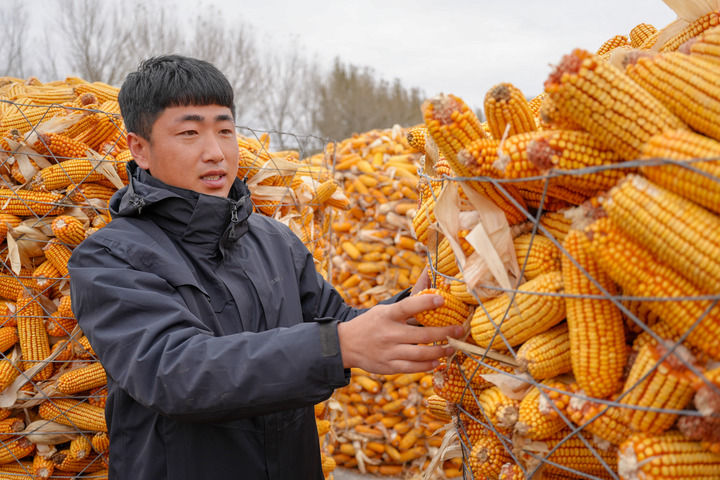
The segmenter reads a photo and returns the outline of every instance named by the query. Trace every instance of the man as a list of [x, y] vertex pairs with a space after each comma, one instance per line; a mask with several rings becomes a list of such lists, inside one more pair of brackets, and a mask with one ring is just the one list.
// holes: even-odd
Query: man
[[311, 254], [287, 227], [262, 215], [253, 214], [249, 190], [236, 176], [239, 153], [235, 134], [233, 92], [226, 78], [209, 63], [176, 55], [149, 59], [127, 77], [118, 96], [128, 135], [128, 144], [135, 161], [128, 165], [130, 183], [110, 200], [114, 221], [77, 247], [69, 263], [74, 313], [108, 374], [107, 420], [110, 434], [110, 479], [322, 479], [313, 405], [348, 383], [350, 366], [378, 373], [425, 371], [435, 367], [438, 358], [451, 352], [447, 347], [422, 345], [463, 334], [460, 327], [422, 328], [405, 324], [415, 313], [440, 306], [442, 298], [432, 295], [412, 297], [364, 311], [348, 307], [337, 293], [315, 270]]

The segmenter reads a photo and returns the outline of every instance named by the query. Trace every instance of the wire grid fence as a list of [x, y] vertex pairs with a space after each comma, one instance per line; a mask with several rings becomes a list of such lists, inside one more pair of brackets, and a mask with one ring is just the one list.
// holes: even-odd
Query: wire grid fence
[[[59, 219], [79, 224], [82, 238], [110, 222], [108, 201], [113, 194], [127, 182], [126, 163], [130, 158], [123, 126], [115, 100], [79, 105], [70, 101], [46, 104], [23, 100], [0, 100], [0, 257], [0, 466], [1, 478], [107, 478], [108, 446], [104, 416], [106, 393], [104, 376], [75, 388], [66, 387], [68, 374], [99, 362], [69, 309], [69, 277], [66, 264], [77, 242], [60, 233]], [[318, 198], [320, 184], [333, 178], [334, 148], [310, 156], [325, 140], [315, 136], [254, 129], [246, 126], [237, 126], [240, 151], [240, 177], [248, 182], [256, 211], [284, 222], [304, 240], [321, 270], [330, 268], [327, 252], [333, 213], [326, 200]], [[270, 135], [283, 135], [294, 139], [297, 149], [278, 152], [270, 150]], [[61, 136], [84, 145], [79, 154], [65, 155], [53, 142]]]
[[[547, 467], [552, 467], [557, 478], [620, 479], [617, 466], [617, 457], [610, 459], [602, 453], [608, 450], [615, 451], [617, 446], [585, 432], [587, 427], [613, 408], [689, 417], [703, 417], [703, 413], [692, 409], [692, 402], [681, 409], [657, 408], [623, 403], [624, 399], [643, 384], [668, 358], [675, 358], [698, 379], [695, 388], [706, 386], [712, 394], [720, 398], [720, 387], [705, 377], [703, 368], [683, 354], [675, 354], [701, 322], [717, 322], [716, 318], [707, 318], [712, 311], [717, 316], [720, 299], [720, 285], [707, 285], [707, 295], [661, 297], [613, 295], [595, 278], [564, 248], [563, 243], [541, 223], [552, 179], [565, 175], [587, 175], [613, 169], [636, 171], [638, 167], [655, 167], [674, 165], [717, 183], [720, 189], [720, 178], [696, 167], [696, 162], [720, 162], [720, 157], [680, 160], [657, 158], [638, 160], [566, 171], [553, 171], [540, 175], [514, 179], [483, 177], [440, 176], [442, 183], [455, 182], [461, 185], [478, 182], [491, 184], [526, 217], [531, 235], [527, 256], [517, 259], [521, 274], [512, 290], [484, 283], [477, 288], [507, 295], [511, 300], [501, 318], [494, 318], [486, 309], [482, 297], [475, 291], [468, 289], [478, 302], [478, 307], [493, 326], [494, 333], [488, 347], [469, 349], [476, 368], [463, 369], [457, 355], [452, 358], [465, 384], [459, 402], [451, 407], [457, 413], [455, 420], [463, 461], [463, 479], [493, 478], [471, 469], [472, 442], [469, 434], [470, 422], [479, 424], [498, 440], [507, 454], [505, 461], [517, 464], [525, 478], [542, 478]], [[591, 397], [576, 389], [551, 387], [527, 374], [513, 373], [487, 361], [504, 357], [493, 347], [500, 344], [503, 351], [516, 361], [519, 345], [512, 346], [500, 329], [508, 319], [517, 294], [530, 294], [538, 296], [606, 300], [621, 312], [626, 322], [630, 322], [647, 334], [657, 343], [668, 347], [659, 357], [652, 368], [630, 385], [626, 384], [612, 399]], [[542, 402], [563, 421], [565, 436], [542, 449], [536, 443], [527, 446], [517, 441], [517, 432], [497, 427], [478, 400], [479, 390], [472, 386], [474, 378], [481, 371], [492, 372], [539, 390]], [[576, 294], [528, 291], [521, 288], [532, 245], [537, 235], [545, 236], [602, 294]], [[626, 306], [628, 301], [651, 302], [709, 302], [703, 312], [675, 342], [663, 338]], [[596, 472], [588, 473], [551, 456], [573, 439], [578, 439], [597, 462]], [[566, 396], [572, 400], [589, 401], [602, 407], [595, 414], [577, 424], [549, 397], [553, 393]], [[525, 208], [510, 194], [505, 186], [528, 182], [542, 182], [542, 194], [537, 208]], [[447, 282], [464, 280], [438, 271], [439, 250], [436, 246], [434, 256], [427, 253], [433, 286], [440, 280]], [[428, 183], [439, 178], [419, 173]], [[631, 356], [625, 368], [625, 379], [633, 361]], [[570, 373], [561, 377], [569, 384], [573, 380]], [[717, 361], [708, 361], [708, 368], [720, 365]], [[429, 189], [436, 202], [438, 198], [435, 189]], [[468, 396], [474, 409], [467, 409]], [[717, 232], [705, 232], [709, 236], [717, 236]], [[714, 425], [720, 429], [720, 417]], [[711, 417], [719, 417], [716, 411]], [[488, 457], [488, 462], [497, 460]], [[461, 275], [464, 269], [459, 265]]]

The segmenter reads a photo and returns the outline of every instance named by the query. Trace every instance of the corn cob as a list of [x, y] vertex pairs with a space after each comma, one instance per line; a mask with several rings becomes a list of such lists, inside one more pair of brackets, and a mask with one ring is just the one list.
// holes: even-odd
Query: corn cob
[[556, 245], [545, 236], [528, 233], [515, 237], [513, 241], [517, 259], [519, 264], [526, 279], [530, 280], [546, 273], [560, 270], [560, 251]]
[[483, 378], [482, 375], [487, 374], [492, 374], [500, 372], [513, 373], [513, 367], [503, 362], [487, 357], [483, 359], [478, 356], [467, 354], [467, 358], [464, 359], [461, 365], [461, 369], [466, 379], [479, 389], [484, 389], [494, 386], [491, 382]]
[[629, 33], [630, 41], [630, 46], [633, 48], [638, 48], [652, 35], [657, 33], [657, 29], [653, 25], [645, 23], [637, 24]]
[[[50, 352], [49, 340], [43, 323], [44, 312], [42, 307], [38, 301], [30, 295], [22, 294], [17, 298], [17, 326], [19, 341], [23, 359], [22, 366], [23, 370], [27, 370], [35, 365], [35, 362], [42, 361], [49, 356]], [[48, 364], [33, 377], [36, 381], [44, 380], [50, 377], [53, 369], [52, 364]]]
[[96, 207], [98, 205], [93, 203], [93, 199], [99, 199], [103, 208], [107, 205], [110, 199], [117, 190], [115, 187], [108, 187], [108, 186], [93, 182], [84, 182], [79, 185], [73, 186], [69, 186], [67, 192], [68, 197], [77, 205], [90, 205]]
[[47, 400], [40, 404], [38, 412], [41, 418], [49, 420], [76, 428], [80, 430], [107, 432], [107, 427], [105, 422], [104, 409], [78, 400], [70, 399], [53, 398]]
[[467, 286], [464, 280], [462, 273], [458, 273], [456, 276], [457, 280], [450, 280], [449, 291], [452, 296], [466, 304], [471, 305], [478, 305], [479, 302], [475, 295], [468, 291]]
[[624, 46], [628, 46], [630, 44], [628, 38], [623, 35], [615, 35], [609, 39], [604, 42], [599, 48], [596, 53], [596, 55], [603, 55], [612, 51], [613, 49]]
[[720, 470], [720, 455], [708, 452], [703, 449], [699, 442], [686, 439], [678, 432], [673, 431], [660, 435], [635, 434], [626, 440], [619, 448], [619, 472], [621, 480], [633, 480], [639, 478], [647, 480], [663, 480], [669, 478], [677, 480], [689, 480], [716, 479]]
[[21, 371], [18, 366], [16, 366], [14, 362], [7, 358], [0, 358], [0, 391], [5, 390], [19, 375]]
[[[654, 327], [660, 320], [659, 316], [651, 310], [647, 302], [635, 300], [632, 301], [626, 300], [625, 301], [621, 301], [622, 305], [639, 320], [643, 324], [649, 327]], [[644, 331], [634, 320], [624, 315], [626, 329], [631, 333], [638, 334], [642, 334]]]
[[53, 238], [46, 245], [43, 249], [45, 253], [45, 257], [52, 263], [62, 276], [68, 275], [68, 271], [67, 264], [71, 255], [71, 250], [57, 239]]
[[91, 390], [88, 396], [88, 402], [90, 404], [104, 409], [106, 404], [107, 396], [107, 388], [107, 386], [99, 387]]
[[[692, 399], [694, 391], [692, 385], [696, 378], [673, 354], [667, 357], [658, 365], [659, 359], [668, 351], [664, 345], [648, 345], [641, 348], [625, 382], [623, 403], [631, 406], [675, 410], [680, 410], [689, 404]], [[651, 434], [658, 434], [670, 428], [677, 418], [679, 414], [667, 413], [661, 413], [639, 409], [622, 408], [622, 420], [635, 430]]]
[[509, 462], [502, 465], [500, 472], [497, 480], [525, 480], [525, 474], [521, 467], [517, 464], [513, 462]]
[[5, 239], [8, 231], [10, 227], [14, 228], [20, 225], [21, 220], [18, 216], [10, 214], [4, 213], [0, 213], [0, 241], [6, 240]]
[[518, 349], [516, 358], [521, 372], [527, 372], [537, 380], [544, 380], [571, 371], [570, 339], [567, 324], [563, 323], [544, 332], [537, 334], [529, 339]]
[[677, 428], [687, 439], [702, 441], [711, 444], [716, 444], [720, 445], [720, 418], [716, 417], [686, 416], [681, 416], [677, 421]]
[[[563, 112], [589, 132], [604, 140], [606, 145], [617, 153], [622, 159], [631, 160], [637, 158], [640, 154], [642, 146], [650, 137], [667, 129], [684, 129], [683, 123], [656, 99], [619, 70], [587, 52], [578, 49], [564, 57], [545, 83], [545, 90]], [[636, 119], [631, 122], [628, 117]]]
[[540, 217], [539, 224], [544, 227], [548, 235], [552, 235], [559, 243], [563, 242], [570, 228], [572, 222], [570, 218], [565, 215], [565, 212], [544, 212]]
[[74, 457], [69, 449], [65, 449], [57, 452], [51, 457], [55, 465], [55, 469], [59, 471], [77, 473], [84, 472], [89, 474], [93, 472], [101, 470], [105, 468], [100, 456], [92, 454], [79, 459]]
[[[471, 320], [471, 335], [477, 344], [486, 348], [491, 347], [500, 350], [505, 350], [510, 346], [518, 345], [535, 335], [547, 330], [562, 321], [565, 315], [564, 301], [561, 297], [547, 294], [555, 294], [560, 293], [563, 287], [560, 272], [552, 272], [538, 277], [518, 287], [520, 292], [511, 297], [507, 292], [498, 297], [485, 302], [475, 310]], [[496, 334], [501, 335], [503, 339], [495, 338]]]
[[[428, 131], [455, 173], [461, 177], [471, 177], [470, 172], [458, 159], [458, 153], [478, 139], [487, 138], [477, 118], [461, 98], [451, 95], [441, 95], [426, 101], [423, 105], [423, 114]], [[508, 220], [511, 225], [525, 220], [525, 216], [494, 186], [488, 183], [473, 181], [468, 181], [469, 187], [490, 199], [504, 211]], [[519, 196], [510, 184], [503, 187], [520, 205], [524, 206]]]
[[[673, 52], [651, 57], [638, 58], [635, 64], [628, 65], [626, 69], [628, 76], [648, 91], [671, 111], [695, 130], [720, 141], [720, 128], [716, 120], [720, 112], [720, 90], [717, 85], [717, 65], [700, 59], [677, 52]], [[702, 104], [702, 108], [695, 107]]]
[[720, 24], [720, 11], [712, 11], [698, 18], [685, 27], [685, 28], [663, 44], [660, 49], [661, 52], [671, 52], [676, 50], [686, 41], [701, 34], [707, 30]]
[[594, 402], [590, 400], [584, 400], [578, 397], [573, 397], [570, 401], [567, 407], [566, 412], [569, 418], [577, 425], [583, 428], [584, 432], [591, 434], [614, 445], [619, 445], [633, 433], [622, 417], [622, 411], [617, 408], [609, 408], [605, 405]]
[[[518, 416], [515, 430], [519, 435], [536, 440], [545, 439], [562, 430], [567, 425], [558, 411], [562, 412], [570, 401], [570, 396], [566, 393], [561, 393], [554, 390], [545, 389], [541, 390], [541, 386], [533, 387], [523, 398], [519, 405]], [[548, 380], [539, 385], [549, 386], [563, 391], [567, 391], [567, 386], [557, 381]]]
[[509, 83], [502, 83], [492, 87], [487, 93], [484, 100], [484, 109], [489, 129], [493, 137], [497, 140], [520, 133], [533, 131], [537, 129], [533, 114], [523, 93], [516, 87]]
[[498, 150], [500, 147], [500, 141], [493, 138], [482, 138], [472, 142], [458, 152], [457, 160], [462, 166], [467, 176], [487, 176], [496, 178], [500, 178], [504, 175], [494, 166], [498, 159]]
[[592, 193], [608, 189], [617, 183], [629, 170], [607, 169], [581, 175], [573, 174], [574, 169], [596, 168], [614, 164], [621, 160], [617, 154], [603, 146], [602, 142], [591, 134], [576, 130], [549, 130], [527, 143], [527, 159], [541, 174], [550, 171], [557, 173], [569, 173], [549, 179], [552, 186], [561, 186], [574, 191], [586, 191]]
[[55, 218], [52, 223], [52, 230], [54, 235], [64, 244], [73, 246], [77, 245], [83, 241], [85, 237], [85, 229], [81, 221], [74, 217], [66, 215], [62, 215]]
[[427, 294], [441, 295], [444, 299], [444, 304], [437, 308], [416, 314], [415, 318], [421, 324], [425, 326], [438, 326], [463, 325], [467, 318], [471, 312], [471, 308], [455, 298], [448, 292], [444, 290], [435, 288], [430, 288], [419, 292], [418, 295]]
[[[592, 236], [591, 251], [597, 262], [626, 293], [639, 297], [654, 297], [665, 298], [702, 296], [705, 292], [698, 289], [671, 268], [655, 260], [651, 253], [629, 238], [608, 218], [601, 218], [587, 228]], [[687, 340], [690, 344], [700, 348], [714, 359], [720, 359], [720, 346], [715, 340], [720, 334], [720, 309], [715, 308], [705, 312], [711, 304], [711, 300], [694, 300], [692, 301], [671, 301], [649, 302], [648, 306], [653, 311], [677, 333], [684, 334], [690, 330]], [[690, 328], [699, 318], [703, 319], [692, 329]]]
[[49, 261], [47, 260], [42, 263], [31, 273], [34, 280], [33, 286], [40, 292], [50, 292], [55, 284], [62, 276], [54, 265]]
[[445, 422], [451, 421], [454, 414], [454, 407], [445, 399], [439, 395], [433, 394], [425, 399], [429, 413], [434, 417]]
[[30, 455], [35, 449], [35, 445], [23, 437], [13, 439], [0, 443], [0, 464], [6, 464], [11, 462], [15, 462]]
[[95, 452], [99, 454], [102, 454], [107, 452], [109, 448], [109, 435], [105, 432], [98, 432], [93, 435], [91, 441], [92, 447]]
[[19, 98], [14, 101], [13, 108], [6, 112], [0, 120], [0, 137], [7, 137], [12, 130], [17, 130], [20, 135], [24, 135], [40, 124], [61, 113], [63, 108], [56, 106], [37, 105], [30, 98]]
[[510, 431], [514, 426], [518, 418], [519, 401], [508, 398], [496, 385], [481, 391], [477, 396], [477, 402], [482, 414], [488, 422], [493, 424], [496, 428]]
[[485, 419], [478, 411], [467, 414], [462, 411], [458, 411], [455, 424], [461, 442], [465, 444], [470, 451], [472, 446], [485, 437], [494, 435], [488, 424], [485, 423]]
[[[626, 361], [626, 353], [623, 320], [620, 310], [607, 299], [581, 298], [565, 297], [573, 374], [578, 384], [589, 396], [603, 398], [619, 390], [622, 384], [623, 371]], [[617, 295], [617, 289], [607, 274], [601, 270], [589, 253], [589, 241], [583, 231], [571, 230], [566, 237], [563, 245], [567, 254], [562, 259], [562, 272], [566, 293], [576, 295], [603, 295], [602, 291], [590, 280], [592, 278], [611, 295]], [[573, 258], [579, 266], [572, 263]]]
[[94, 362], [84, 367], [70, 370], [62, 374], [56, 381], [56, 388], [61, 393], [68, 394], [72, 394], [80, 392], [107, 384], [107, 379], [105, 371], [102, 365], [98, 362]]
[[720, 64], [720, 27], [715, 27], [706, 31], [698, 38], [693, 41], [689, 46], [689, 54], [702, 59], [716, 64]]
[[69, 185], [76, 185], [85, 182], [95, 182], [106, 178], [89, 159], [73, 159], [63, 161], [40, 170], [33, 183], [33, 190], [50, 191], [66, 187]]
[[682, 274], [698, 288], [706, 288], [713, 285], [720, 285], [720, 242], [705, 233], [712, 231], [720, 231], [720, 218], [687, 200], [655, 185], [640, 176], [631, 176], [611, 191], [603, 205], [610, 218], [635, 240], [656, 256], [656, 258]]
[[543, 92], [544, 96], [538, 113], [539, 119], [539, 130], [563, 130], [565, 131], [582, 130], [581, 126], [570, 118], [565, 112], [558, 107], [558, 103], [547, 93]]
[[23, 418], [19, 417], [9, 417], [0, 421], [0, 438], [4, 439], [16, 434], [21, 431], [25, 428], [25, 422]]
[[470, 412], [478, 412], [478, 409], [474, 394], [475, 387], [467, 382], [463, 375], [460, 367], [455, 359], [447, 364], [438, 366], [433, 374], [433, 387], [435, 394], [445, 399], [452, 404], [462, 405], [464, 409]]
[[[43, 456], [37, 453], [33, 458], [32, 465], [30, 471], [37, 477], [42, 479], [46, 479], [53, 475], [54, 471], [55, 463], [49, 458]], [[21, 473], [26, 473], [24, 472], [18, 472]]]
[[82, 359], [95, 359], [96, 355], [87, 337], [83, 335], [83, 336], [78, 339], [73, 346], [75, 356]]
[[0, 352], [5, 352], [11, 347], [15, 345], [19, 341], [17, 329], [18, 328], [10, 326], [4, 326], [0, 328]]
[[61, 133], [50, 133], [46, 134], [38, 134], [38, 140], [33, 144], [33, 148], [40, 153], [49, 157], [57, 162], [63, 161], [69, 159], [83, 158], [87, 156], [88, 146]]
[[76, 96], [72, 89], [66, 86], [50, 86], [45, 85], [41, 86], [26, 87], [25, 94], [32, 98], [34, 103], [44, 105], [61, 104], [71, 102], [76, 98]]
[[468, 462], [474, 478], [497, 478], [503, 465], [512, 459], [502, 442], [497, 439], [494, 435], [490, 434], [480, 438], [473, 446], [470, 454]]
[[[78, 459], [82, 459], [90, 455], [93, 451], [91, 440], [88, 436], [84, 434], [80, 434], [71, 441], [69, 447], [69, 455], [73, 458]], [[101, 433], [106, 433], [104, 432], [98, 432]]]
[[98, 103], [114, 100], [116, 101], [119, 93], [119, 88], [107, 84], [102, 82], [94, 82], [90, 83], [82, 83], [74, 86], [74, 92], [77, 97], [87, 93], [94, 95], [97, 99]]
[[444, 237], [438, 244], [436, 251], [430, 251], [431, 263], [430, 263], [432, 270], [437, 272], [444, 276], [450, 277], [454, 277], [459, 274], [460, 270], [453, 250], [447, 237]]
[[580, 437], [583, 433], [578, 433], [565, 440], [569, 432], [565, 430], [557, 433], [546, 440], [547, 448], [553, 449], [562, 442], [551, 454], [547, 456], [547, 460], [566, 468], [548, 464], [543, 471], [543, 478], [547, 478], [551, 475], [561, 478], [566, 475], [570, 478], [578, 478], [577, 474], [573, 474], [568, 469], [586, 473], [581, 478], [589, 478], [612, 479], [611, 472], [616, 473], [618, 468], [617, 449], [613, 448], [605, 450], [588, 441], [593, 448], [593, 452], [589, 449]]
[[416, 151], [420, 153], [425, 153], [425, 136], [427, 132], [427, 129], [423, 127], [416, 127], [408, 130], [407, 137], [407, 141], [410, 147]]
[[59, 215], [63, 213], [63, 208], [59, 203], [63, 196], [61, 195], [49, 192], [43, 192], [20, 190], [15, 191], [7, 188], [0, 188], [0, 205], [4, 213], [11, 214], [24, 217], [29, 216]]

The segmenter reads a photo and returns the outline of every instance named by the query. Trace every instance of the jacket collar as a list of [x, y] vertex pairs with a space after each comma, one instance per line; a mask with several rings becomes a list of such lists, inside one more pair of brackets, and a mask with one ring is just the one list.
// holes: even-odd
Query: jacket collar
[[242, 180], [236, 179], [227, 198], [208, 195], [168, 185], [152, 176], [133, 161], [127, 164], [129, 184], [114, 195], [110, 202], [110, 212], [113, 217], [142, 217], [151, 219], [170, 235], [186, 242], [217, 250], [224, 256], [226, 252], [248, 229], [247, 220], [252, 210], [252, 203], [249, 190]]

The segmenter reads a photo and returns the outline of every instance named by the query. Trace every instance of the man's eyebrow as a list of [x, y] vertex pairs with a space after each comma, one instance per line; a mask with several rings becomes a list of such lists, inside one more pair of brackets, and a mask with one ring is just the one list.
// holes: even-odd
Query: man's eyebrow
[[233, 119], [231, 115], [225, 114], [220, 114], [215, 117], [216, 122], [227, 121], [233, 122]]
[[[197, 114], [187, 114], [178, 119], [177, 122], [179, 123], [187, 121], [201, 122], [205, 120], [204, 116]], [[232, 116], [227, 114], [220, 114], [215, 117], [216, 122], [228, 121], [232, 122], [233, 120]]]

